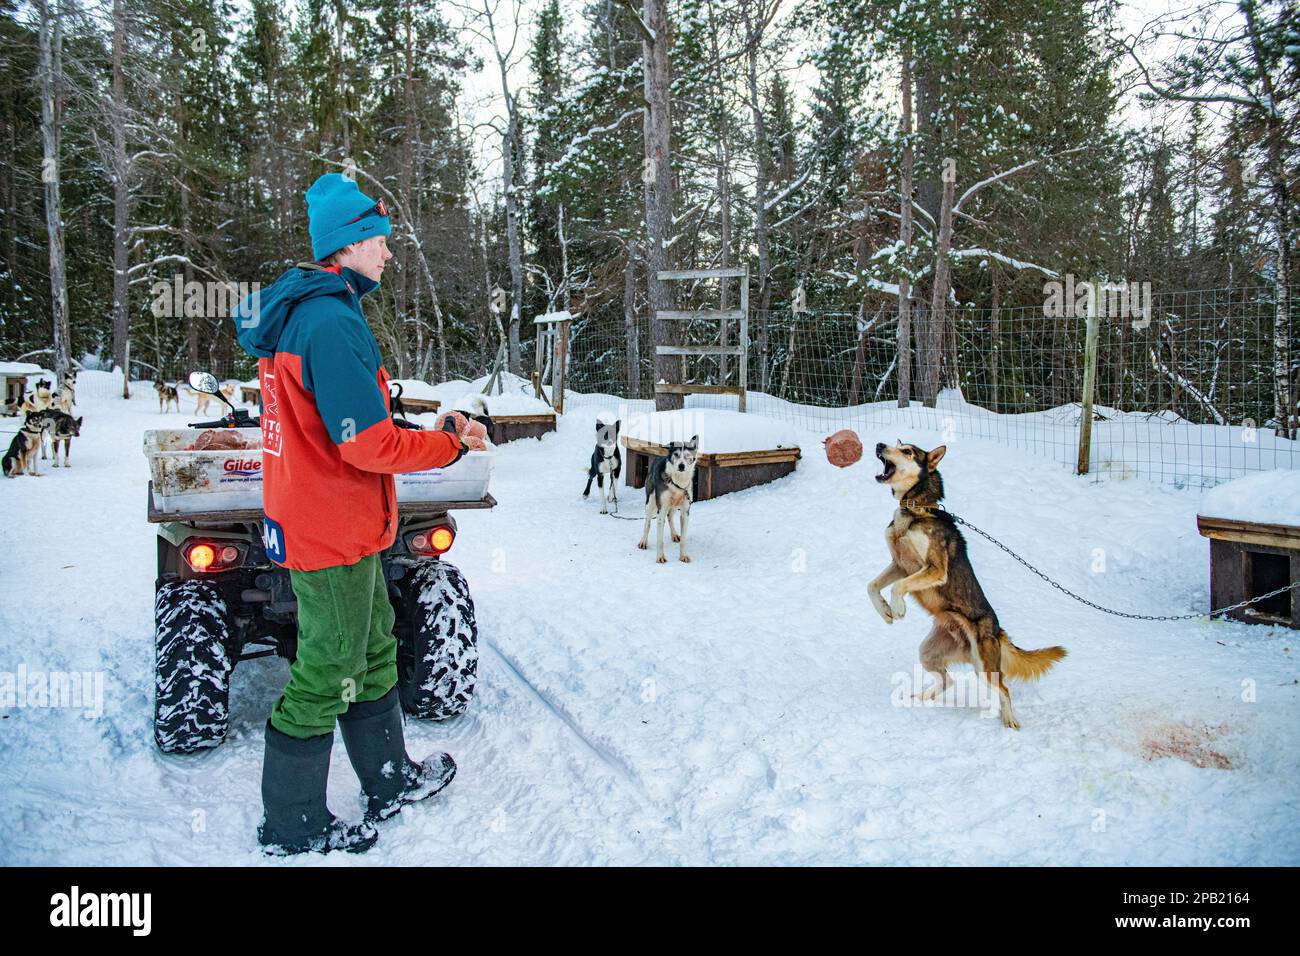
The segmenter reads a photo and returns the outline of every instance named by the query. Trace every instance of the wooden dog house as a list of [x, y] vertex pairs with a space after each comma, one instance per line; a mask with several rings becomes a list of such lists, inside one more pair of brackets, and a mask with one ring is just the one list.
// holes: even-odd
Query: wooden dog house
[[28, 376], [41, 374], [46, 371], [40, 366], [32, 363], [12, 362], [0, 362], [0, 374], [4, 380], [4, 414], [17, 415], [27, 390]]
[[556, 417], [553, 412], [543, 414], [509, 415], [490, 414], [493, 424], [491, 439], [495, 445], [524, 438], [540, 438], [546, 433], [556, 431]]
[[435, 399], [404, 397], [401, 400], [404, 408], [410, 414], [414, 414], [437, 413], [441, 406], [441, 402]]
[[[797, 447], [725, 453], [701, 453], [697, 456], [692, 499], [697, 502], [770, 482], [794, 472], [802, 451]], [[644, 488], [652, 459], [668, 454], [667, 446], [624, 435], [621, 440], [627, 451], [624, 467], [626, 486], [633, 488]]]
[[[1228, 606], [1300, 581], [1300, 527], [1217, 517], [1197, 516], [1199, 534], [1210, 539], [1210, 600], [1212, 609]], [[1249, 623], [1278, 624], [1300, 629], [1300, 590], [1293, 589], [1256, 604], [1226, 613], [1229, 618]]]

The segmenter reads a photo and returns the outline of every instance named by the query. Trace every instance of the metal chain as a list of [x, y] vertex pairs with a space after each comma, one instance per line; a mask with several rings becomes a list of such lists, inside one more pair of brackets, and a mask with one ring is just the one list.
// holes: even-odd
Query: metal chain
[[[1101, 612], [1124, 618], [1152, 621], [1178, 621], [1195, 619], [1208, 616], [1199, 612], [1179, 615], [1147, 615], [1120, 611], [1102, 606], [1075, 593], [1049, 577], [992, 536], [965, 520], [940, 506], [943, 511], [957, 523], [970, 529], [993, 544], [1040, 578], [1078, 602]], [[1255, 597], [1209, 612], [1211, 617], [1248, 606], [1300, 587], [1300, 580], [1265, 594]]]
[[618, 500], [615, 498], [610, 499], [613, 505], [613, 510], [608, 512], [608, 516], [622, 520], [630, 520], [636, 521], [644, 519], [631, 516], [624, 516], [619, 513], [618, 506]]
[[[1178, 615], [1149, 615], [1120, 611], [1102, 606], [1077, 594], [1051, 578], [985, 531], [940, 506], [941, 510], [959, 524], [970, 529], [1006, 553], [1027, 569], [1056, 589], [1084, 605], [1107, 614], [1130, 619], [1152, 621], [1178, 621], [1195, 619], [1207, 616], [1200, 612]], [[1208, 616], [1213, 617], [1261, 602], [1275, 596], [1300, 587], [1300, 580], [1262, 595], [1238, 602], [1209, 612]], [[608, 516], [628, 520], [641, 520], [634, 517], [619, 515], [618, 502], [613, 500], [614, 509]]]

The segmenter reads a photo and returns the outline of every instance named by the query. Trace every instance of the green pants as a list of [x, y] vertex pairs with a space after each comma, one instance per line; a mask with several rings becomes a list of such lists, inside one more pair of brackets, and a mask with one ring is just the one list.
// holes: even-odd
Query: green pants
[[379, 554], [373, 554], [350, 566], [340, 566], [312, 571], [289, 571], [298, 606], [298, 642], [296, 659], [291, 666], [289, 683], [272, 711], [271, 725], [289, 736], [304, 738], [333, 732], [337, 716], [346, 711], [351, 703], [381, 699], [397, 682], [396, 640], [392, 633], [395, 615], [390, 603]]

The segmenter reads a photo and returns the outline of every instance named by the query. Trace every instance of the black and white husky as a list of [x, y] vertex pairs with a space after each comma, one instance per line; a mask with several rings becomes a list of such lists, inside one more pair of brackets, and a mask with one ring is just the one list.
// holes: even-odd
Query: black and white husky
[[482, 395], [474, 395], [459, 401], [454, 408], [460, 411], [471, 419], [483, 425], [486, 430], [490, 440], [494, 440], [494, 424], [489, 412], [487, 403]]
[[[621, 472], [622, 462], [621, 453], [617, 444], [621, 421], [615, 421], [612, 425], [601, 421], [596, 421], [596, 444], [589, 463], [587, 484], [582, 496], [588, 498], [593, 478], [597, 483], [601, 492], [602, 505], [600, 514], [608, 514], [608, 500], [617, 504], [616, 484]], [[605, 477], [609, 476], [609, 492], [607, 497], [605, 486]]]
[[[646, 481], [646, 508], [643, 535], [637, 547], [647, 550], [650, 525], [653, 518], [658, 520], [657, 563], [667, 563], [664, 548], [664, 524], [667, 519], [673, 542], [679, 542], [679, 558], [683, 563], [692, 560], [686, 553], [686, 538], [688, 521], [693, 492], [693, 482], [698, 446], [698, 434], [689, 441], [669, 443], [667, 455], [655, 458], [650, 466]], [[673, 512], [681, 512], [680, 534], [673, 525], [672, 518]]]
[[27, 412], [23, 426], [15, 435], [3, 458], [2, 466], [5, 477], [15, 477], [24, 472], [33, 476], [40, 476], [37, 464], [38, 451], [42, 450], [44, 433], [50, 429], [52, 422], [49, 410]]
[[56, 409], [50, 409], [46, 414], [51, 422], [51, 426], [46, 433], [51, 443], [53, 454], [53, 467], [59, 467], [59, 451], [62, 444], [63, 458], [63, 467], [70, 467], [69, 454], [71, 438], [79, 436], [83, 417], [76, 417]]

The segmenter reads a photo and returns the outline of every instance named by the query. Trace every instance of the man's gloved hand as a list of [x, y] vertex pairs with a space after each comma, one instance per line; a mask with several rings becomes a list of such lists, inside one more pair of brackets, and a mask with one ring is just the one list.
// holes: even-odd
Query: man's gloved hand
[[448, 467], [461, 459], [470, 449], [462, 437], [458, 434], [454, 420], [449, 417], [443, 423], [442, 431], [450, 433], [455, 436], [459, 444], [459, 449], [456, 458], [443, 467]]

